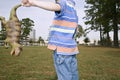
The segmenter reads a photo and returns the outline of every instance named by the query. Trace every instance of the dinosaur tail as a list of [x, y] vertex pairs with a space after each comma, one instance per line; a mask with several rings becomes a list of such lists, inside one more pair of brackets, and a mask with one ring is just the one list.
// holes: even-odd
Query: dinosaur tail
[[9, 21], [10, 20], [18, 21], [17, 15], [16, 14], [16, 10], [23, 5], [19, 4], [15, 6], [11, 9]]

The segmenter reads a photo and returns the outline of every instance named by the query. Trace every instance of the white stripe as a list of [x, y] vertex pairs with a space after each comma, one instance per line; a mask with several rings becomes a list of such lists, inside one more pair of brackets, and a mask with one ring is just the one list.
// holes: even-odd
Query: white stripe
[[65, 3], [70, 7], [75, 9], [75, 5], [74, 7], [73, 3], [69, 2]]
[[55, 31], [67, 33], [74, 33], [74, 30], [69, 30], [57, 28], [50, 28], [51, 31]]
[[67, 16], [62, 16], [62, 17], [70, 19], [77, 19], [75, 18], [71, 18]]
[[[49, 42], [53, 43], [51, 42], [55, 43], [67, 45], [72, 45], [74, 44], [72, 43], [64, 43], [56, 41], [52, 41], [54, 40], [50, 41]], [[75, 43], [74, 43], [75, 46], [77, 44]]]
[[73, 5], [72, 5], [68, 3], [67, 4], [67, 5], [73, 8], [74, 8]]

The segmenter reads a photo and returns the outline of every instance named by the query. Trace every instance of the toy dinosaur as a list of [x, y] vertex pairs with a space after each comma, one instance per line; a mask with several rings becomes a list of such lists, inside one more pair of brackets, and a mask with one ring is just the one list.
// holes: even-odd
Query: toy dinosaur
[[3, 27], [5, 27], [7, 35], [6, 39], [5, 40], [5, 45], [8, 43], [11, 45], [12, 49], [10, 53], [11, 55], [15, 55], [16, 56], [20, 55], [21, 50], [22, 52], [22, 47], [19, 42], [21, 33], [21, 24], [16, 14], [17, 7], [18, 8], [22, 5], [20, 4], [15, 6], [14, 6], [11, 11], [10, 13], [10, 17], [8, 21], [6, 21], [4, 17], [0, 17], [1, 22]]

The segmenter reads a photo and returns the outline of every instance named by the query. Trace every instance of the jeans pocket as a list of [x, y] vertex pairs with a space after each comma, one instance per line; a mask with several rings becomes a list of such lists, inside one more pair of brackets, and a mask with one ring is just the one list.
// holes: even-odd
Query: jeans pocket
[[59, 65], [63, 63], [65, 59], [65, 56], [64, 55], [60, 55], [58, 54], [56, 61], [57, 65], [58, 63]]

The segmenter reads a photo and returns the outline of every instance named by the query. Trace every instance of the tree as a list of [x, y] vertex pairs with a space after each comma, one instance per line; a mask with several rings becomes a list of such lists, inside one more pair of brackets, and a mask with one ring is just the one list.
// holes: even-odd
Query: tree
[[28, 18], [25, 18], [21, 20], [21, 29], [22, 29], [21, 34], [22, 36], [21, 37], [22, 41], [24, 36], [25, 38], [26, 41], [28, 37], [27, 37], [30, 33], [31, 29], [32, 31], [32, 26], [34, 26], [34, 21]]
[[31, 38], [29, 41], [30, 45], [33, 45], [33, 41], [34, 42]]
[[81, 25], [78, 25], [77, 29], [76, 30], [76, 34], [75, 32], [74, 37], [77, 42], [78, 44], [79, 42], [77, 40], [77, 38], [79, 38], [84, 35], [85, 35], [85, 33]]
[[20, 33], [24, 36], [28, 36], [29, 35], [31, 30], [32, 30], [32, 26], [34, 26], [34, 21], [28, 18], [24, 18], [26, 19], [22, 19], [21, 23], [22, 25], [22, 33]]
[[90, 25], [90, 27], [85, 30], [86, 32], [87, 33], [88, 33], [92, 30], [96, 31], [100, 31], [100, 41], [102, 42], [103, 31], [102, 22], [101, 24], [102, 18], [102, 13], [101, 15], [102, 9], [102, 5], [99, 5], [104, 2], [100, 1], [100, 2], [97, 0], [98, 1], [94, 0], [86, 0], [86, 3], [89, 4], [85, 6], [86, 10], [85, 9], [86, 17], [83, 18], [87, 20], [85, 23], [86, 25]]
[[0, 40], [5, 40], [6, 38], [6, 32], [4, 27], [2, 27], [0, 33]]
[[86, 44], [91, 41], [89, 39], [87, 36], [84, 40], [84, 41]]
[[1, 27], [0, 36], [0, 40], [5, 40], [6, 38], [6, 34], [5, 25], [6, 21], [4, 17], [0, 16], [1, 25], [0, 23]]
[[113, 25], [114, 37], [114, 45], [115, 47], [119, 47], [118, 36], [119, 25], [118, 27], [119, 23], [120, 25], [120, 19], [119, 21], [120, 17], [119, 18], [120, 14], [120, 0], [113, 0], [115, 1], [110, 1], [110, 2], [112, 6], [110, 7], [112, 12], [111, 11], [112, 15], [112, 21]]
[[120, 19], [119, 21], [120, 17], [119, 18], [120, 14], [120, 0], [110, 0], [112, 1], [108, 0], [86, 0], [86, 2], [88, 5], [86, 7], [87, 10], [85, 11], [86, 13], [86, 17], [84, 17], [87, 21], [84, 23], [91, 25], [87, 30], [93, 30], [100, 31], [100, 38], [102, 43], [103, 43], [104, 35], [108, 37], [105, 38], [110, 39], [109, 33], [110, 31], [114, 31], [114, 40], [113, 38], [114, 42], [114, 46], [118, 47], [118, 34], [119, 26], [118, 26], [120, 23]]
[[81, 25], [78, 25], [78, 29], [77, 27], [76, 32], [75, 39], [78, 38], [80, 38], [83, 34], [84, 36], [84, 31]]
[[41, 37], [40, 36], [37, 42], [41, 44], [45, 45], [45, 42], [43, 38]]

